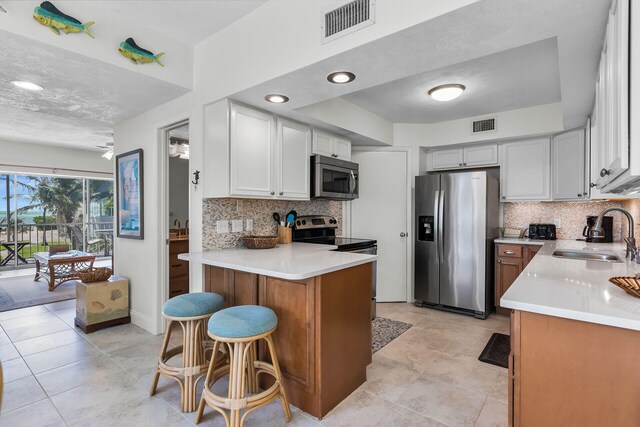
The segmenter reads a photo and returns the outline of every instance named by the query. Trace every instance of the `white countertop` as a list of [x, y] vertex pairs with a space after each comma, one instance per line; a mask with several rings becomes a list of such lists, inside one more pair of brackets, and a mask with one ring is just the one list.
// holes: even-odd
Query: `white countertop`
[[614, 253], [624, 260], [625, 252], [625, 245], [621, 243], [600, 244], [568, 240], [546, 241], [537, 254], [503, 296], [500, 301], [502, 307], [629, 329], [640, 330], [640, 299], [628, 294], [607, 280], [616, 276], [634, 276], [640, 272], [640, 264], [626, 260], [622, 263], [590, 261], [553, 257], [552, 253], [556, 249], [591, 250], [610, 253]]
[[280, 278], [288, 280], [300, 280], [356, 266], [377, 260], [377, 256], [345, 252], [335, 252], [336, 246], [293, 242], [292, 244], [278, 245], [273, 249], [257, 250], [243, 248], [236, 248], [194, 253], [187, 253], [178, 255], [179, 259], [192, 262]]
[[511, 244], [535, 245], [542, 246], [548, 241], [544, 240], [534, 240], [527, 238], [499, 238], [494, 240], [494, 243]]

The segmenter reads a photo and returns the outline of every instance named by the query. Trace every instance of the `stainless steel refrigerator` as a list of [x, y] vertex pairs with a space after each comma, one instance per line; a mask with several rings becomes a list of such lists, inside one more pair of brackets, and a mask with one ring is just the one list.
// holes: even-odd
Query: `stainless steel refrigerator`
[[466, 313], [485, 319], [492, 310], [493, 288], [493, 240], [497, 237], [499, 216], [499, 180], [486, 171], [435, 173], [416, 177], [415, 184], [415, 295], [416, 304]]

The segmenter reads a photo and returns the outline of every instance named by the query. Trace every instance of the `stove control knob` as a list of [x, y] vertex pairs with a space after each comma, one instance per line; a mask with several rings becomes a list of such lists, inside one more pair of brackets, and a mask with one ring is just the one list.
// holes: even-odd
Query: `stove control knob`
[[299, 227], [301, 225], [301, 221], [298, 220], [296, 223]]
[[305, 225], [306, 225], [306, 220], [302, 220], [302, 224]]

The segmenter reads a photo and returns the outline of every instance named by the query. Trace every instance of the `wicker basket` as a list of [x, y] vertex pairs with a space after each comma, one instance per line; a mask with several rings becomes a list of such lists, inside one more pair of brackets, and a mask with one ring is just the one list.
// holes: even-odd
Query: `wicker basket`
[[640, 298], [640, 277], [614, 277], [609, 279], [609, 281], [624, 290], [628, 293], [636, 297]]
[[83, 283], [92, 283], [104, 281], [108, 280], [112, 273], [112, 269], [104, 267], [102, 268], [94, 268], [93, 270], [77, 274]]
[[278, 236], [245, 236], [241, 238], [248, 249], [270, 249], [275, 247], [277, 243]]

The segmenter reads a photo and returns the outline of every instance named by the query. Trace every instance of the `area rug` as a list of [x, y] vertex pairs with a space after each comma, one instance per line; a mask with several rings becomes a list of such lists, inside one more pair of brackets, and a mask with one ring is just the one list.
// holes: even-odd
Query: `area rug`
[[61, 301], [75, 298], [75, 281], [65, 282], [53, 291], [49, 292], [46, 280], [34, 281], [33, 276], [29, 276], [17, 277], [0, 279], [0, 312], [38, 305]]
[[398, 337], [413, 325], [410, 324], [385, 318], [376, 317], [372, 322], [372, 353], [376, 352], [391, 342]]
[[508, 368], [508, 359], [510, 352], [510, 339], [509, 335], [497, 333], [493, 333], [478, 359], [480, 361], [504, 368]]

